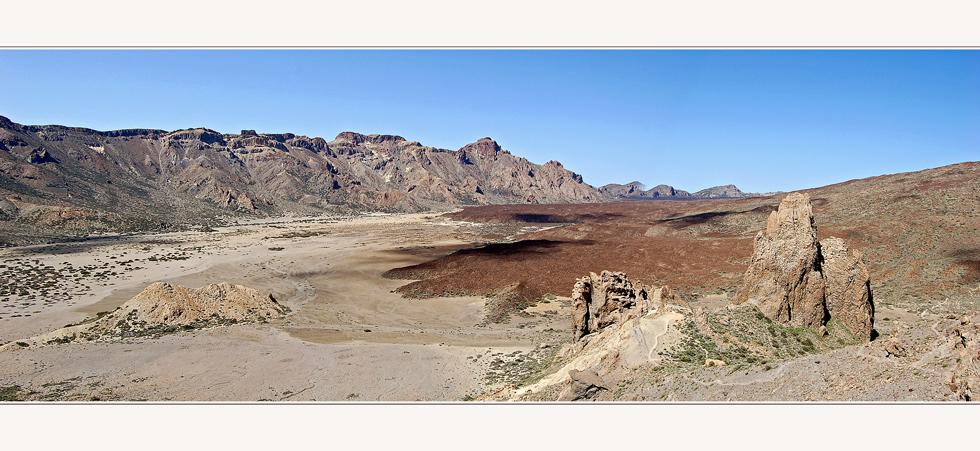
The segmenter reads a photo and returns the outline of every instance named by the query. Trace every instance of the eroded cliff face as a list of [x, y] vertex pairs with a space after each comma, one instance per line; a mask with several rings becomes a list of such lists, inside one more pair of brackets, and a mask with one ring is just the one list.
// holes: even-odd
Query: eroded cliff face
[[[392, 135], [365, 135], [344, 131], [331, 141], [292, 134], [264, 134], [245, 129], [239, 134], [224, 134], [204, 128], [173, 131], [151, 130], [100, 131], [59, 126], [24, 126], [0, 117], [0, 196], [6, 203], [85, 208], [93, 211], [118, 214], [137, 228], [169, 223], [192, 223], [222, 215], [315, 214], [334, 211], [363, 210], [413, 212], [477, 204], [597, 202], [604, 198], [579, 176], [553, 161], [540, 166], [512, 154], [487, 137], [455, 151], [430, 147]], [[16, 220], [16, 211], [4, 207], [1, 220]]]
[[743, 280], [742, 286], [734, 299], [733, 304], [755, 304], [765, 316], [776, 322], [818, 329], [832, 317], [838, 319], [850, 332], [866, 341], [870, 340], [873, 326], [873, 299], [870, 289], [870, 278], [860, 252], [849, 253], [843, 240], [832, 237], [818, 243], [809, 194], [791, 193], [784, 198], [777, 211], [771, 213], [766, 228], [755, 237], [752, 260]]

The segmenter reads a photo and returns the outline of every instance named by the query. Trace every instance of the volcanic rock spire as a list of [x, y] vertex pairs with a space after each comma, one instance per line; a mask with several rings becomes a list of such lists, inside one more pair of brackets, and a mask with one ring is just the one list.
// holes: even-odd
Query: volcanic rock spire
[[756, 236], [752, 261], [745, 275], [742, 286], [734, 300], [735, 304], [752, 303], [771, 320], [816, 329], [825, 324], [830, 317], [835, 317], [854, 334], [864, 340], [870, 340], [873, 323], [873, 307], [869, 276], [860, 252], [849, 253], [842, 239], [832, 237], [818, 243], [809, 194], [792, 193], [785, 197], [776, 212], [771, 213], [766, 228]]

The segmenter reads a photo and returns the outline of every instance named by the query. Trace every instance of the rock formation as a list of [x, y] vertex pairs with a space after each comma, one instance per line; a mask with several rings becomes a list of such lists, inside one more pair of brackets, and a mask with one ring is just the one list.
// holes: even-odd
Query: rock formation
[[771, 213], [765, 230], [756, 235], [752, 260], [745, 276], [742, 287], [733, 303], [740, 304], [747, 302], [757, 305], [761, 312], [774, 321], [782, 323], [790, 323], [815, 329], [824, 324], [827, 314], [826, 310], [823, 277], [820, 271], [819, 250], [809, 197], [805, 194], [792, 193], [781, 202], [778, 211]]
[[660, 307], [666, 299], [673, 299], [674, 296], [669, 287], [665, 286], [660, 288], [646, 287], [639, 281], [630, 281], [623, 272], [602, 271], [601, 276], [593, 273], [577, 280], [573, 288], [571, 301], [573, 310], [572, 315], [574, 340], [578, 340], [585, 336], [615, 324], [619, 324], [647, 313]]
[[[516, 395], [532, 393], [560, 384], [556, 400], [571, 401], [594, 397], [604, 390], [616, 390], [614, 381], [621, 380], [624, 370], [648, 363], [663, 361], [665, 352], [680, 340], [681, 332], [675, 324], [686, 317], [677, 311], [691, 311], [688, 305], [684, 307], [667, 285], [659, 288], [645, 286], [638, 281], [629, 279], [623, 272], [602, 271], [600, 275], [592, 273], [577, 280], [572, 295], [574, 341], [563, 346], [556, 354], [557, 358], [568, 359], [560, 369], [529, 386], [520, 389]], [[502, 399], [497, 396], [488, 399]]]
[[[849, 253], [842, 239], [830, 238], [818, 243], [809, 194], [791, 193], [784, 198], [777, 211], [770, 214], [766, 228], [755, 237], [752, 260], [744, 278], [742, 286], [734, 299], [733, 304], [751, 303], [757, 306], [761, 312], [773, 321], [811, 328], [817, 331], [831, 317], [838, 318], [855, 336], [870, 341], [873, 318], [873, 299], [871, 294], [869, 276], [860, 252]], [[823, 251], [825, 244], [828, 252]]]

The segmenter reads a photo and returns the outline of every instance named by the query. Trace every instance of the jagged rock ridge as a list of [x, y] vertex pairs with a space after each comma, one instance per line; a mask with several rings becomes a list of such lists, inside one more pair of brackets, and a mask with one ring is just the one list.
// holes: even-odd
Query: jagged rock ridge
[[791, 193], [783, 199], [777, 211], [770, 213], [766, 228], [755, 237], [752, 260], [743, 280], [743, 285], [733, 300], [734, 304], [750, 303], [758, 306], [761, 312], [774, 321], [816, 329], [824, 326], [830, 317], [836, 318], [854, 335], [866, 341], [872, 338], [874, 308], [869, 275], [860, 252], [848, 252], [843, 240], [832, 237], [818, 243], [809, 194]]

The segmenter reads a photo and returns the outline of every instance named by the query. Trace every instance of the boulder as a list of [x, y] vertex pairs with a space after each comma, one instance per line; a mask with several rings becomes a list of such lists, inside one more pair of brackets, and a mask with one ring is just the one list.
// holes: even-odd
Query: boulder
[[568, 371], [568, 378], [564, 383], [558, 401], [573, 401], [593, 397], [601, 390], [607, 390], [610, 388], [595, 371], [587, 370], [582, 371], [573, 369]]
[[908, 353], [900, 339], [896, 337], [892, 337], [885, 345], [886, 356], [905, 357], [909, 354]]

